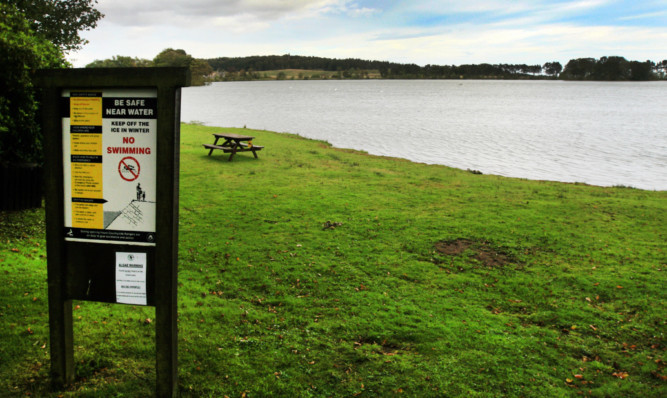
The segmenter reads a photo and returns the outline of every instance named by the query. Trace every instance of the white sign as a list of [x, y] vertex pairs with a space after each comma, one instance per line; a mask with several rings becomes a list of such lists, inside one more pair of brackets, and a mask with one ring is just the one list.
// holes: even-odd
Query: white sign
[[155, 245], [155, 238], [157, 155], [156, 151], [157, 135], [157, 92], [153, 89], [104, 89], [100, 90], [63, 90], [62, 124], [63, 132], [63, 165], [65, 208], [65, 227], [64, 234], [66, 240], [106, 243], [119, 243], [141, 245]]
[[141, 305], [147, 305], [147, 292], [146, 288], [147, 272], [147, 253], [116, 252], [116, 302], [119, 303]]

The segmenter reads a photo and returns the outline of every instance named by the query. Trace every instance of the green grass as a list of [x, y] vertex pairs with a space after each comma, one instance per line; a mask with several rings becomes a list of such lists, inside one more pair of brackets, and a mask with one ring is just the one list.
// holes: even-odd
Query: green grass
[[[667, 266], [667, 192], [511, 179], [332, 148], [328, 143], [264, 131], [223, 129], [256, 136], [254, 144], [266, 146], [257, 159], [243, 152], [230, 163], [222, 152], [209, 157], [201, 144], [213, 141], [210, 134], [221, 129], [186, 124], [182, 127], [179, 271], [179, 376], [182, 396], [240, 397], [457, 396], [483, 397], [666, 396], [665, 337], [667, 314], [664, 271]], [[154, 308], [75, 301], [75, 354], [77, 381], [64, 391], [52, 391], [49, 386], [48, 322], [43, 209], [0, 214], [0, 329], [0, 396], [150, 396], [155, 384]]]

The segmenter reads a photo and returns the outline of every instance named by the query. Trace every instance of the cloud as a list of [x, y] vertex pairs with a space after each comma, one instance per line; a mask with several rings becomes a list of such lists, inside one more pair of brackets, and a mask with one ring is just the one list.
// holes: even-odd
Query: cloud
[[451, 64], [511, 63], [542, 64], [546, 62], [559, 61], [564, 65], [571, 59], [585, 57], [596, 57], [618, 55], [635, 60], [654, 59], [654, 62], [665, 57], [655, 50], [655, 43], [667, 43], [667, 30], [660, 28], [647, 28], [604, 26], [581, 26], [570, 23], [553, 23], [536, 26], [506, 26], [502, 24], [490, 24], [482, 26], [474, 24], [460, 24], [441, 32], [432, 30], [427, 33], [410, 28], [341, 38], [338, 46], [327, 47], [328, 55], [347, 54], [347, 56], [409, 63], [446, 65]]
[[662, 10], [664, 11], [659, 11], [640, 14], [621, 17], [618, 19], [623, 20], [642, 20], [644, 19], [663, 18], [667, 17], [667, 10]]
[[[364, 16], [376, 12], [376, 10], [364, 7], [360, 7], [350, 0], [229, 0], [225, 1], [215, 0], [147, 0], [139, 2], [135, 0], [101, 0], [98, 9], [105, 14], [104, 22], [125, 26], [154, 26], [158, 25], [195, 26], [211, 23], [215, 25], [238, 18], [256, 28], [261, 27], [266, 27], [268, 23], [285, 18], [298, 19], [331, 13], [338, 13], [355, 16]], [[235, 22], [231, 25], [239, 25]]]
[[198, 58], [280, 54], [286, 53], [341, 58], [349, 57], [421, 64], [506, 63], [522, 63], [533, 64], [556, 60], [565, 63], [572, 58], [620, 55], [630, 59], [664, 59], [666, 37], [664, 0], [638, 2], [630, 0], [474, 0], [460, 1], [418, 0], [390, 1], [376, 0], [174, 0], [100, 0], [99, 9], [107, 15], [95, 30], [82, 33], [91, 43], [74, 56], [77, 66], [118, 54], [150, 59], [167, 47], [181, 48]]

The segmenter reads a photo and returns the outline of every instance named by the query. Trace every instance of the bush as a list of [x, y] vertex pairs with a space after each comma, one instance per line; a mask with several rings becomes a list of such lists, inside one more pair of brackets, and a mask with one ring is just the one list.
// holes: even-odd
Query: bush
[[31, 28], [25, 16], [13, 6], [0, 2], [0, 68], [3, 72], [0, 82], [0, 164], [17, 163], [42, 163], [41, 145], [42, 141], [37, 118], [37, 103], [31, 79], [34, 71], [39, 68], [65, 67], [66, 62], [60, 49], [49, 41], [36, 34]]

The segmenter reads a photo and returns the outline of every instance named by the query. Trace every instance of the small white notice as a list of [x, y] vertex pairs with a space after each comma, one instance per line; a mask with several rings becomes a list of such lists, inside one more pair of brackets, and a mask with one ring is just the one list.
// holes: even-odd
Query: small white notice
[[147, 305], [147, 293], [146, 289], [147, 271], [147, 258], [146, 253], [122, 252], [116, 252], [116, 299], [117, 303], [141, 305]]

